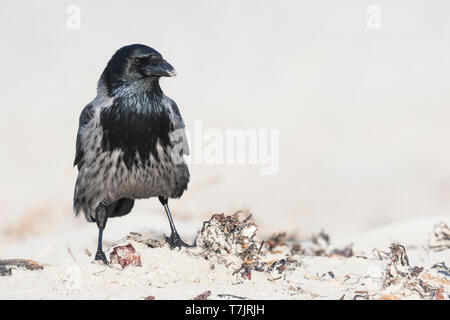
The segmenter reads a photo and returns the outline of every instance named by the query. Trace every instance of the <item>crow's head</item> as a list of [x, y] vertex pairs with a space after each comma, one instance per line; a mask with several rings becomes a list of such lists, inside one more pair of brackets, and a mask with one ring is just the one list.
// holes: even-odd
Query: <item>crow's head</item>
[[135, 44], [122, 47], [116, 51], [108, 63], [100, 78], [99, 85], [105, 85], [110, 96], [114, 91], [124, 85], [130, 85], [134, 83], [151, 83], [156, 81], [161, 77], [171, 77], [176, 76], [176, 71], [168, 62], [164, 60], [159, 52], [147, 46], [140, 44]]

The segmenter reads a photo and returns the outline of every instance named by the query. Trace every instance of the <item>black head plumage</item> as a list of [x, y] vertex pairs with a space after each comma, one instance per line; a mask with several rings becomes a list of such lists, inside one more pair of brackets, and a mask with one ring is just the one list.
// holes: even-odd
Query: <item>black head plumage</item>
[[147, 83], [157, 83], [160, 77], [171, 77], [176, 75], [175, 69], [166, 61], [165, 61], [160, 53], [154, 49], [148, 46], [140, 44], [131, 44], [123, 47], [116, 51], [109, 61], [100, 78], [98, 86], [105, 86], [107, 90], [108, 95], [113, 96], [115, 91], [122, 86], [144, 81]]
[[99, 88], [106, 89], [109, 96], [114, 98], [111, 106], [102, 110], [100, 114], [100, 123], [103, 130], [102, 148], [109, 151], [118, 150], [123, 151], [123, 160], [127, 167], [132, 167], [137, 152], [141, 159], [148, 159], [150, 153], [158, 159], [157, 142], [164, 148], [170, 143], [169, 134], [173, 129], [170, 112], [171, 108], [171, 100], [165, 97], [159, 85], [159, 78], [163, 76], [175, 76], [175, 71], [171, 65], [164, 60], [159, 52], [147, 46], [139, 44], [135, 44], [119, 48], [109, 61], [99, 81]]

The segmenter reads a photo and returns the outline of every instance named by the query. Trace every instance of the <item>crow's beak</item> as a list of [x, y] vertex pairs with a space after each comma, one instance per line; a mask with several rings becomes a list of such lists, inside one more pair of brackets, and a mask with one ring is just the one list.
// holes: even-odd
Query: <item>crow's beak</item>
[[146, 75], [149, 76], [157, 76], [168, 77], [172, 77], [176, 76], [176, 72], [172, 65], [170, 65], [167, 61], [163, 60], [162, 61], [158, 66], [146, 66], [144, 70]]

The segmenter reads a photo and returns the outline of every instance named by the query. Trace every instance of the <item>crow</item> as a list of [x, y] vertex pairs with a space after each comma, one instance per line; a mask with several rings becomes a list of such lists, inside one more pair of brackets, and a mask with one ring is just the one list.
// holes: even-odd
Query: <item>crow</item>
[[179, 198], [187, 188], [190, 177], [189, 171], [183, 155], [190, 154], [185, 132], [185, 126], [177, 104], [163, 93], [159, 83], [160, 77], [176, 77], [175, 69], [165, 60], [159, 52], [145, 45], [139, 44], [131, 44], [123, 47], [116, 51], [107, 64], [98, 82], [96, 98], [82, 110], [79, 120], [79, 127], [76, 140], [76, 151], [74, 165], [79, 169], [75, 186], [73, 207], [76, 216], [82, 211], [87, 221], [96, 223], [98, 227], [98, 244], [95, 259], [108, 263], [102, 248], [102, 236], [108, 218], [124, 216], [132, 210], [135, 200], [158, 197], [165, 210], [170, 224], [171, 234], [167, 240], [172, 248], [190, 245], [182, 241], [175, 227], [168, 205], [168, 198]]

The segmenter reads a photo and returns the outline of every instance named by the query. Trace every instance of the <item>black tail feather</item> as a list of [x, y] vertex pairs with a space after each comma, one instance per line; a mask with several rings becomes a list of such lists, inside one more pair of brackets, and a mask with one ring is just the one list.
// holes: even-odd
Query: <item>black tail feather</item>
[[123, 216], [129, 213], [132, 209], [134, 205], [134, 199], [124, 198], [121, 199], [116, 201], [109, 205], [108, 206], [106, 210], [107, 210], [107, 216], [110, 217], [118, 217]]

